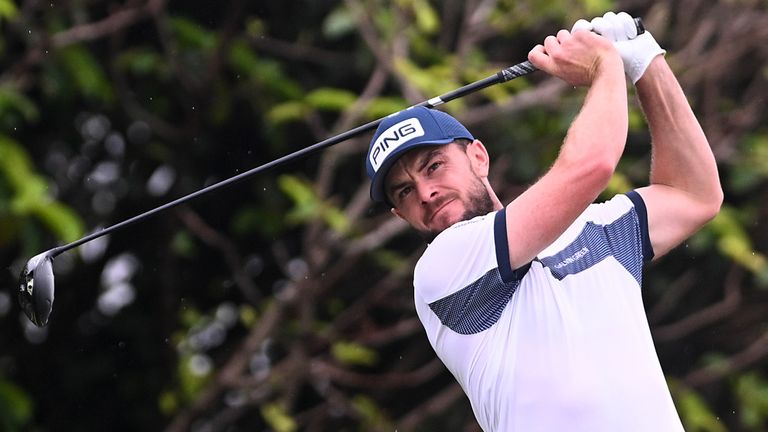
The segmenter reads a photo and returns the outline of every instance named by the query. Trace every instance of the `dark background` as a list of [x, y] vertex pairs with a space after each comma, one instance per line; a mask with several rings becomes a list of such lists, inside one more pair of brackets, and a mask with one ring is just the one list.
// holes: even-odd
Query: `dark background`
[[[678, 409], [688, 431], [761, 431], [768, 427], [766, 213], [768, 209], [768, 131], [766, 127], [768, 12], [762, 1], [489, 1], [369, 0], [253, 2], [245, 1], [0, 1], [0, 258], [4, 264], [0, 301], [0, 431], [155, 430], [393, 431], [478, 430], [466, 398], [430, 348], [412, 308], [411, 271], [424, 245], [386, 210], [370, 203], [363, 162], [369, 134], [254, 177], [55, 258], [56, 298], [49, 326], [38, 330], [22, 315], [15, 298], [18, 275], [27, 258], [348, 129], [481, 78], [524, 59], [532, 46], [578, 19], [624, 9], [640, 17], [664, 48], [709, 138], [719, 164], [727, 199], [718, 218], [663, 260], [647, 268], [643, 293], [658, 352]], [[504, 200], [511, 200], [547, 169], [584, 94], [539, 72], [444, 106], [487, 144], [494, 158], [492, 181]], [[632, 98], [630, 135], [625, 156], [605, 197], [647, 183], [649, 144], [642, 116]]]

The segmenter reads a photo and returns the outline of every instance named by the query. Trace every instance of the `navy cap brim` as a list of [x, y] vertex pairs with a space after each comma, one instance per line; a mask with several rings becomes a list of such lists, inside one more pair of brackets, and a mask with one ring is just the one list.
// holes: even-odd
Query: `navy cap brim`
[[401, 156], [409, 151], [426, 146], [443, 145], [453, 143], [457, 138], [449, 138], [440, 140], [431, 140], [424, 142], [419, 142], [409, 145], [405, 145], [398, 149], [388, 156], [376, 172], [373, 177], [371, 184], [370, 195], [372, 200], [378, 202], [385, 202], [392, 205], [384, 189], [384, 185], [385, 179], [390, 169], [397, 161]]

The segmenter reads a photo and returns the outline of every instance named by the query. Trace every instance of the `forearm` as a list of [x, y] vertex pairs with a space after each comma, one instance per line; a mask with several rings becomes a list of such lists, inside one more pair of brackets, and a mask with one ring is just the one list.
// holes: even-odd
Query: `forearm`
[[597, 77], [591, 85], [582, 109], [572, 124], [557, 159], [549, 171], [527, 190], [507, 206], [507, 232], [510, 245], [510, 259], [514, 269], [529, 262], [542, 250], [560, 236], [572, 223], [597, 197], [604, 189], [611, 177], [626, 141], [627, 123], [626, 83], [620, 61], [610, 71]]
[[675, 76], [662, 56], [658, 56], [653, 60], [643, 76], [637, 83], [637, 93], [650, 128], [652, 143], [652, 156], [650, 180], [651, 184], [664, 185], [683, 191], [703, 204], [717, 203], [717, 207], [723, 198], [715, 160], [705, 135], [688, 102]]
[[626, 83], [620, 60], [616, 57], [609, 59], [616, 64], [607, 65], [599, 76], [594, 81], [587, 94], [582, 108], [569, 129], [562, 147], [558, 162], [573, 163], [584, 166], [588, 166], [594, 163], [608, 166], [612, 172], [622, 155], [627, 136], [628, 124], [627, 99]]

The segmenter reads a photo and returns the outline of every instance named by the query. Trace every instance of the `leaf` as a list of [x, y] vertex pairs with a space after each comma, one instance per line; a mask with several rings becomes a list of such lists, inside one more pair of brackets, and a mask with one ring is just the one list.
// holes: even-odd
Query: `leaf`
[[351, 224], [345, 213], [336, 207], [326, 206], [325, 205], [323, 213], [323, 218], [327, 225], [336, 232], [344, 234], [350, 232]]
[[197, 251], [196, 243], [188, 231], [178, 231], [173, 237], [171, 241], [171, 249], [176, 255], [187, 258], [192, 258], [196, 255]]
[[427, 34], [435, 34], [439, 29], [439, 25], [440, 21], [437, 14], [432, 6], [425, 0], [412, 0], [412, 9], [416, 19], [416, 25], [419, 30]]
[[0, 118], [5, 118], [12, 113], [18, 113], [28, 122], [35, 122], [39, 117], [39, 111], [34, 102], [25, 95], [21, 93], [15, 88], [8, 85], [2, 85], [0, 88]]
[[0, 0], [0, 17], [6, 19], [10, 21], [18, 15], [18, 8], [12, 0]]
[[247, 81], [269, 90], [276, 96], [287, 99], [293, 100], [303, 98], [304, 94], [304, 90], [285, 73], [280, 63], [270, 59], [262, 58], [258, 57], [251, 47], [243, 40], [235, 40], [231, 45], [228, 54], [228, 60], [234, 72], [241, 74]]
[[611, 178], [606, 188], [601, 195], [607, 199], [617, 194], [624, 193], [628, 191], [633, 189], [633, 185], [627, 176], [620, 172], [616, 171]]
[[357, 343], [340, 341], [333, 344], [331, 352], [334, 358], [342, 364], [364, 366], [372, 366], [376, 364], [378, 360], [378, 355], [375, 351]]
[[151, 49], [145, 48], [135, 48], [137, 49], [128, 50], [121, 52], [116, 63], [123, 69], [128, 70], [132, 73], [138, 76], [149, 77], [156, 77], [163, 81], [165, 81], [171, 77], [171, 71], [165, 60], [161, 54]]
[[12, 383], [0, 378], [0, 429], [12, 431], [17, 430], [24, 430], [23, 426], [27, 424], [32, 419], [33, 406], [33, 402], [24, 390]]
[[394, 271], [405, 269], [409, 261], [404, 256], [394, 251], [381, 248], [373, 252], [373, 257], [378, 265], [386, 269]]
[[263, 418], [276, 432], [292, 432], [297, 430], [297, 425], [295, 421], [288, 413], [283, 406], [277, 403], [270, 403], [262, 406], [260, 410]]
[[64, 67], [71, 80], [83, 96], [99, 100], [110, 104], [114, 99], [114, 93], [110, 82], [99, 63], [93, 55], [81, 45], [71, 45], [60, 50], [57, 54], [57, 58]]
[[206, 384], [210, 381], [211, 373], [200, 374], [192, 364], [196, 356], [199, 356], [203, 354], [186, 354], [181, 357], [178, 366], [179, 389], [184, 400], [189, 401], [194, 400], [199, 393], [205, 388]]
[[309, 105], [315, 109], [340, 112], [344, 110], [354, 103], [357, 98], [355, 94], [350, 91], [336, 88], [320, 88], [307, 93], [306, 100]]
[[240, 306], [239, 311], [239, 319], [242, 324], [247, 328], [253, 327], [258, 321], [259, 316], [258, 312], [254, 307], [250, 305], [245, 304]]
[[65, 242], [70, 243], [82, 237], [84, 230], [82, 221], [76, 213], [69, 207], [55, 201], [49, 201], [47, 202], [41, 202], [33, 209], [33, 213], [42, 221], [46, 224], [57, 237]]
[[763, 181], [768, 178], [768, 134], [759, 134], [755, 133], [745, 138], [740, 152], [736, 154], [733, 168], [729, 173], [729, 184], [734, 191], [742, 193], [748, 192], [757, 186]]
[[282, 124], [303, 119], [309, 110], [305, 103], [298, 101], [290, 101], [278, 104], [277, 104], [267, 112], [267, 117], [272, 124]]
[[768, 272], [768, 260], [763, 254], [756, 251], [748, 234], [738, 219], [738, 212], [733, 208], [729, 206], [723, 206], [717, 217], [709, 223], [709, 228], [713, 230], [718, 236], [717, 242], [718, 248], [724, 255], [729, 257], [757, 275], [763, 275]]
[[46, 225], [58, 238], [66, 242], [71, 242], [81, 237], [84, 230], [82, 221], [72, 209], [56, 201], [49, 195], [47, 182], [33, 171], [32, 165], [26, 152], [15, 141], [0, 135], [0, 174], [4, 175], [13, 192], [9, 209], [13, 215], [22, 217], [33, 215]]
[[323, 201], [317, 196], [310, 183], [295, 176], [287, 175], [283, 175], [278, 178], [278, 184], [280, 188], [291, 200], [295, 204], [286, 216], [286, 221], [294, 224], [305, 223], [312, 220], [322, 219], [330, 228], [342, 234], [347, 234], [351, 228], [351, 223], [343, 212], [329, 203]]
[[582, 0], [584, 7], [585, 13], [589, 16], [595, 15], [595, 16], [599, 15], [602, 16], [606, 11], [615, 10], [614, 1], [610, 0]]
[[675, 403], [686, 431], [691, 432], [727, 432], [726, 428], [712, 412], [710, 408], [702, 397], [693, 390], [686, 387], [678, 382], [674, 381], [669, 384], [675, 400]]
[[338, 7], [324, 18], [322, 29], [323, 35], [329, 39], [338, 39], [348, 35], [355, 31], [356, 25], [354, 18], [350, 11], [344, 7]]
[[370, 102], [365, 110], [365, 114], [368, 119], [377, 119], [391, 114], [406, 108], [408, 106], [406, 101], [401, 97], [377, 97]]
[[375, 400], [363, 395], [357, 394], [352, 400], [352, 404], [362, 417], [366, 430], [390, 430], [391, 425], [388, 425], [384, 411], [378, 405]]
[[291, 223], [300, 223], [315, 218], [319, 213], [319, 201], [309, 183], [295, 176], [289, 175], [283, 175], [278, 178], [278, 184], [280, 188], [294, 203], [294, 208], [288, 213], [287, 218]]
[[169, 417], [179, 409], [179, 401], [176, 393], [172, 391], [166, 390], [161, 393], [158, 398], [158, 407], [161, 413]]
[[[398, 58], [394, 60], [395, 68], [423, 93], [431, 95], [437, 95], [442, 94], [459, 87], [459, 83], [454, 80], [453, 73], [454, 68], [448, 62], [431, 66], [427, 68], [420, 68], [408, 59], [402, 58]], [[458, 99], [451, 102], [451, 106], [463, 105], [462, 100]]]
[[758, 372], [750, 372], [737, 377], [733, 385], [735, 394], [739, 401], [739, 415], [742, 425], [751, 430], [765, 430], [768, 425], [768, 382]]
[[211, 50], [216, 47], [217, 41], [216, 34], [202, 27], [199, 23], [181, 16], [176, 16], [169, 19], [170, 26], [179, 43], [186, 48], [192, 48], [206, 50]]

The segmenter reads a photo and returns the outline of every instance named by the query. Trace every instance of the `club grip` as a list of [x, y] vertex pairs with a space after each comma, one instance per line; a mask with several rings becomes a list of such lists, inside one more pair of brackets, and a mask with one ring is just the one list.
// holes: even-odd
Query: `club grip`
[[637, 35], [643, 34], [646, 30], [643, 23], [642, 19], [638, 17], [634, 18], [634, 20], [637, 32]]

